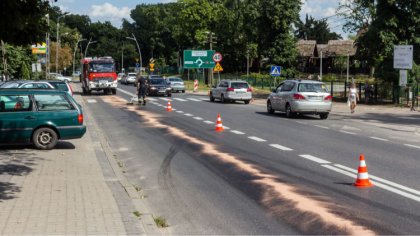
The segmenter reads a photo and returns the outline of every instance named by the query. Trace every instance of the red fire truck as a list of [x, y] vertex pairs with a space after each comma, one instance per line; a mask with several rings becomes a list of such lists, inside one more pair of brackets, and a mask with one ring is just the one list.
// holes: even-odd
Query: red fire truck
[[82, 61], [83, 70], [81, 74], [82, 89], [84, 94], [90, 94], [92, 90], [98, 91], [103, 90], [105, 94], [111, 93], [116, 95], [117, 87], [117, 76], [115, 67], [115, 63], [112, 57], [102, 57], [96, 58], [84, 58]]

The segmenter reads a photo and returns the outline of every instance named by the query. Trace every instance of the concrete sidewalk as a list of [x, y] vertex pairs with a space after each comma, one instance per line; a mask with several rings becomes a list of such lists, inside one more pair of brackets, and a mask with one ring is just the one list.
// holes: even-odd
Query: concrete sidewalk
[[85, 115], [88, 131], [83, 138], [66, 141], [60, 141], [54, 150], [46, 151], [35, 150], [32, 146], [0, 146], [0, 235], [90, 235], [137, 235], [146, 233], [141, 218], [134, 215], [136, 209], [126, 191], [121, 184], [103, 150], [102, 145], [97, 137], [97, 131], [89, 117]]

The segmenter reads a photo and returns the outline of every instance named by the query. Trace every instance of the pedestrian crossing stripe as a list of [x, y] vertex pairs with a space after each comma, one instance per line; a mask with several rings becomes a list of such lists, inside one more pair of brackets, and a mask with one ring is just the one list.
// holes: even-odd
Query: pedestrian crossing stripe
[[270, 75], [273, 76], [280, 76], [281, 67], [279, 66], [271, 66], [271, 68]]
[[214, 68], [214, 72], [219, 72], [223, 71], [223, 69], [219, 62], [217, 62], [216, 66]]

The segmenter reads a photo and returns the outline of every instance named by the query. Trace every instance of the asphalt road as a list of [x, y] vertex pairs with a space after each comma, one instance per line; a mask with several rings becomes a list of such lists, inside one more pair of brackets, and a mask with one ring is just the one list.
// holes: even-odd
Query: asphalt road
[[[165, 230], [173, 234], [420, 234], [420, 175], [419, 169], [420, 145], [413, 133], [401, 131], [405, 125], [419, 125], [416, 119], [400, 119], [396, 116], [382, 116], [375, 121], [402, 128], [398, 130], [371, 125], [372, 120], [365, 117], [357, 118], [331, 114], [327, 121], [314, 116], [307, 116], [289, 120], [282, 114], [267, 115], [264, 105], [225, 104], [208, 102], [208, 98], [186, 94], [174, 94], [172, 100], [173, 112], [166, 112], [167, 101], [162, 97], [151, 97], [146, 107], [126, 104], [135, 91], [135, 87], [121, 85], [116, 96], [105, 96], [99, 93], [83, 97], [98, 124], [105, 132], [115, 155], [121, 162], [126, 176], [132, 183], [141, 188], [144, 199], [151, 211], [166, 218], [170, 226]], [[375, 186], [371, 188], [361, 189], [353, 186], [356, 176], [360, 152], [365, 155], [371, 181]], [[218, 133], [214, 131], [217, 113], [221, 114], [225, 131]]]

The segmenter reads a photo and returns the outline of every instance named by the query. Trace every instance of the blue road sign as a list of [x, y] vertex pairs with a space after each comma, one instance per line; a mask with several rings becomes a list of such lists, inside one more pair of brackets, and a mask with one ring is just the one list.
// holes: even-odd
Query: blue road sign
[[281, 72], [281, 66], [271, 66], [270, 75], [273, 76], [280, 76]]
[[136, 63], [136, 68], [139, 68], [140, 66], [140, 64], [138, 63]]

